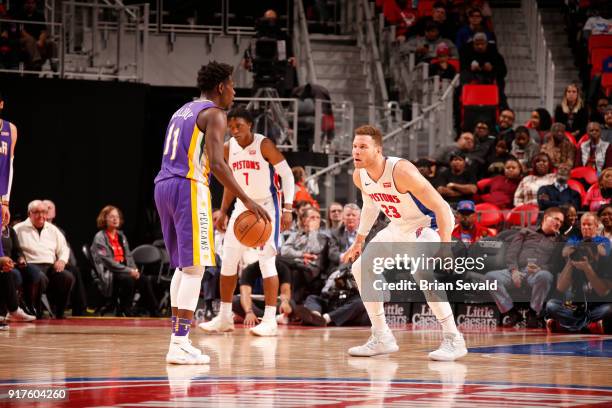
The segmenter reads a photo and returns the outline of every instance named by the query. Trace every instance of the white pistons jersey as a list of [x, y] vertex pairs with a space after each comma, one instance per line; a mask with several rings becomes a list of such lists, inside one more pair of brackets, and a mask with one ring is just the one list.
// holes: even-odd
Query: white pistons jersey
[[278, 181], [274, 168], [263, 156], [261, 150], [261, 143], [266, 137], [255, 132], [253, 142], [245, 148], [241, 147], [236, 140], [232, 137], [229, 142], [229, 150], [228, 165], [232, 169], [233, 175], [239, 185], [252, 200], [264, 200], [278, 193]]
[[421, 228], [428, 228], [437, 229], [436, 219], [434, 212], [427, 208], [415, 197], [410, 192], [404, 193], [400, 193], [396, 187], [393, 178], [393, 170], [396, 164], [403, 159], [395, 157], [386, 157], [385, 164], [385, 168], [382, 175], [378, 181], [372, 180], [365, 169], [360, 169], [360, 176], [363, 193], [368, 195], [379, 210], [385, 213], [392, 225], [399, 227], [405, 231], [411, 231]]

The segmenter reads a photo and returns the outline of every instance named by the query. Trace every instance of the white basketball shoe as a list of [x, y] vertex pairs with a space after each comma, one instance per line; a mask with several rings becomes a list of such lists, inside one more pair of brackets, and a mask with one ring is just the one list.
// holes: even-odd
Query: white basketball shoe
[[207, 322], [201, 323], [197, 326], [205, 332], [210, 334], [213, 333], [220, 333], [231, 332], [235, 330], [234, 326], [233, 317], [228, 318], [219, 314], [211, 320]]
[[453, 361], [465, 356], [468, 352], [465, 341], [462, 334], [444, 333], [442, 342], [439, 348], [428, 355], [430, 359], [438, 361]]
[[265, 337], [272, 337], [277, 335], [277, 322], [274, 318], [274, 320], [262, 320], [258, 325], [254, 327], [249, 330], [251, 334], [258, 336]]
[[372, 329], [372, 334], [368, 340], [364, 345], [352, 347], [347, 351], [351, 356], [366, 357], [397, 352], [399, 349], [394, 336], [390, 329], [379, 331]]
[[170, 364], [182, 364], [186, 365], [207, 364], [210, 362], [209, 356], [202, 354], [202, 351], [192, 346], [190, 340], [186, 337], [182, 339], [173, 336], [170, 343], [169, 350], [166, 357], [166, 362]]

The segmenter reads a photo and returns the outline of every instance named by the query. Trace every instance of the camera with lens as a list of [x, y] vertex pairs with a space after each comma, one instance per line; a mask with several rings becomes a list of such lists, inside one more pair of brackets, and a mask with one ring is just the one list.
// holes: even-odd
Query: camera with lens
[[264, 87], [277, 88], [280, 84], [284, 83], [287, 61], [286, 41], [282, 36], [275, 22], [267, 19], [262, 19], [258, 24], [256, 38], [253, 49], [253, 55], [250, 55], [253, 64], [252, 69], [254, 76], [254, 88], [256, 89]]
[[596, 251], [597, 251], [596, 244], [589, 239], [585, 239], [585, 240], [581, 242], [570, 256], [571, 261], [583, 261], [585, 257], [589, 263], [594, 260]]

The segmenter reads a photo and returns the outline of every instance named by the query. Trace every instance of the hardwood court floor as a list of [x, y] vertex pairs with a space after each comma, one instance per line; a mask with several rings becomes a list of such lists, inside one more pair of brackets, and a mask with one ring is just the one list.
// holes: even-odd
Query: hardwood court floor
[[[211, 366], [166, 366], [164, 359], [168, 343], [168, 324], [166, 320], [148, 319], [70, 319], [62, 321], [40, 321], [33, 324], [13, 324], [8, 332], [0, 332], [0, 406], [150, 406], [217, 407], [244, 406], [391, 406], [468, 407], [517, 406], [612, 407], [612, 336], [582, 335], [548, 335], [542, 330], [473, 331], [465, 333], [470, 355], [455, 363], [432, 362], [427, 359], [427, 352], [437, 347], [441, 339], [439, 331], [400, 328], [394, 330], [401, 350], [390, 356], [371, 358], [354, 358], [346, 354], [347, 347], [365, 342], [370, 332], [365, 328], [340, 328], [310, 329], [297, 326], [283, 327], [277, 338], [256, 338], [239, 326], [233, 334], [206, 335], [196, 329], [191, 337], [194, 344], [211, 356]], [[68, 396], [64, 401], [29, 401], [8, 399], [9, 391], [33, 389], [66, 389]]]

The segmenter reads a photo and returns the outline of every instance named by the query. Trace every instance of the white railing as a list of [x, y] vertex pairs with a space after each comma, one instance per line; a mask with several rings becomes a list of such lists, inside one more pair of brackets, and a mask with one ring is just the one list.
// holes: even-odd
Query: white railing
[[541, 15], [538, 9], [537, 2], [532, 0], [521, 0], [521, 7], [526, 17], [525, 21], [527, 26], [528, 36], [530, 40], [530, 47], [531, 59], [536, 68], [538, 80], [538, 88], [543, 96], [541, 102], [550, 113], [554, 110], [555, 74], [555, 65], [552, 58], [552, 54], [548, 46], [545, 38]]
[[385, 80], [378, 43], [374, 27], [373, 14], [371, 8], [371, 4], [366, 0], [358, 0], [358, 10], [356, 22], [356, 28], [358, 43], [361, 47], [366, 67], [367, 75], [370, 87], [369, 110], [369, 119], [370, 123], [375, 123], [375, 106], [385, 106], [388, 102], [388, 93]]
[[311, 84], [316, 84], [317, 80], [312, 53], [307, 23], [302, 0], [296, 0], [294, 6], [294, 21], [293, 30], [294, 52], [297, 59], [297, 64], [298, 80], [300, 84], [310, 83]]

